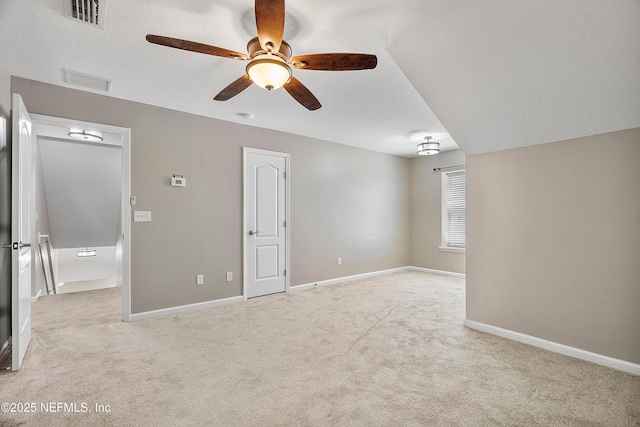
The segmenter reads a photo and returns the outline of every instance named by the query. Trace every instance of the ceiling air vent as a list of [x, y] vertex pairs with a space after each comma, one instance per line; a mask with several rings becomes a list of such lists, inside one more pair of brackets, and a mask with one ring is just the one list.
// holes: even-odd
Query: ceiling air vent
[[65, 82], [70, 85], [76, 86], [87, 89], [98, 91], [110, 92], [112, 80], [100, 77], [65, 69]]
[[99, 28], [104, 29], [104, 12], [106, 0], [64, 0], [65, 10], [65, 16], [80, 22]]

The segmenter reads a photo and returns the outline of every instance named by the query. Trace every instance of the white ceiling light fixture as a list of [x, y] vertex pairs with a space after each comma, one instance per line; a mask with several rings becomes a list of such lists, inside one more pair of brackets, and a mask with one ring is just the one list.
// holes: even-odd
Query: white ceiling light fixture
[[253, 60], [247, 65], [246, 71], [252, 81], [260, 87], [269, 90], [278, 89], [288, 82], [291, 77], [291, 69], [286, 63], [279, 58], [272, 55], [268, 54]]
[[439, 142], [431, 142], [432, 136], [428, 136], [424, 138], [428, 141], [421, 143], [417, 145], [417, 155], [434, 155], [439, 153]]
[[90, 250], [87, 248], [88, 249], [78, 251], [77, 254], [78, 257], [93, 257], [97, 255], [97, 250], [93, 249], [94, 250]]
[[76, 129], [72, 128], [67, 135], [72, 138], [89, 142], [99, 142], [103, 141], [102, 133], [97, 131], [88, 131], [80, 129]]

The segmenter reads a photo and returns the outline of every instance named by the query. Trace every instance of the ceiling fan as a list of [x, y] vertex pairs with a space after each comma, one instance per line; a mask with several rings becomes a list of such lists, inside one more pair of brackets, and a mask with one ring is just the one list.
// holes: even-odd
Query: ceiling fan
[[186, 40], [150, 34], [145, 37], [148, 42], [174, 48], [227, 58], [248, 61], [245, 74], [226, 87], [213, 98], [218, 101], [225, 101], [240, 93], [254, 83], [267, 90], [271, 90], [283, 87], [292, 97], [309, 110], [317, 110], [322, 106], [314, 95], [298, 80], [292, 74], [292, 68], [298, 69], [337, 71], [363, 70], [376, 68], [377, 56], [368, 54], [348, 53], [332, 53], [312, 54], [292, 57], [292, 50], [289, 44], [283, 39], [285, 15], [285, 0], [255, 0], [255, 15], [258, 36], [249, 41], [247, 47], [248, 55], [218, 47]]

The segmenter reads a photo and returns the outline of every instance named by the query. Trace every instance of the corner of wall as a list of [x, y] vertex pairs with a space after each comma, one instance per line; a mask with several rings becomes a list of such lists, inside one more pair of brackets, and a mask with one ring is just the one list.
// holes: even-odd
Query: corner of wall
[[421, 156], [410, 159], [410, 228], [411, 232], [410, 243], [410, 265], [430, 269], [448, 271], [465, 274], [465, 253], [440, 252], [442, 236], [442, 181], [441, 172], [433, 169], [465, 165], [465, 155], [460, 149], [441, 153], [435, 156]]

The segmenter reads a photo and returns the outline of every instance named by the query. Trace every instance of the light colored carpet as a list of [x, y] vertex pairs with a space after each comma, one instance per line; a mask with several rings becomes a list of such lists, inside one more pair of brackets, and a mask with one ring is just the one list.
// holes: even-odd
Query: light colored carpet
[[[84, 426], [95, 425], [140, 426], [448, 426], [640, 426], [640, 378], [631, 375], [465, 328], [462, 324], [464, 316], [464, 280], [416, 272], [402, 272], [347, 283], [253, 299], [246, 302], [161, 318], [131, 323], [120, 322], [120, 288], [43, 297], [33, 308], [33, 338], [22, 371], [0, 374], [0, 401], [37, 403], [39, 412], [26, 414], [0, 413], [0, 426]], [[92, 413], [42, 413], [40, 402], [87, 404]], [[95, 413], [95, 404], [109, 405], [110, 413]]]

